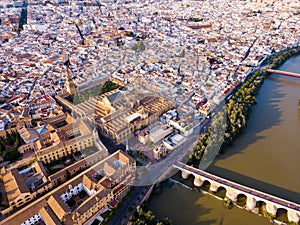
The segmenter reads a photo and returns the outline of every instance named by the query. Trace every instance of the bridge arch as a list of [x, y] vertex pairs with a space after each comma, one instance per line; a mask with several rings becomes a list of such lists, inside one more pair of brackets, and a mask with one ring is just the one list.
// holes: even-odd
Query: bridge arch
[[226, 193], [227, 191], [225, 187], [221, 186], [219, 186], [216, 193], [216, 196], [223, 199], [226, 197]]
[[211, 184], [209, 180], [206, 179], [206, 181], [205, 179], [202, 185], [203, 190], [207, 191], [211, 190], [210, 189]]
[[[220, 192], [220, 190], [226, 190], [226, 197], [236, 203], [241, 205], [247, 209], [256, 213], [264, 214], [268, 213], [275, 217], [281, 214], [285, 214], [288, 219], [288, 221], [298, 223], [300, 222], [300, 205], [294, 202], [289, 201], [269, 194], [258, 191], [252, 188], [241, 185], [217, 176], [195, 168], [177, 161], [173, 166], [181, 171], [181, 176], [186, 180], [192, 173], [194, 179], [193, 181], [195, 186], [201, 186], [206, 191]], [[242, 204], [240, 199], [247, 199], [246, 200], [246, 205], [243, 200], [242, 200]]]
[[237, 200], [236, 204], [241, 207], [245, 207], [247, 203], [247, 196], [245, 194], [241, 193], [240, 192], [237, 196]]
[[256, 203], [255, 209], [256, 208], [258, 208], [258, 214], [263, 214], [264, 211], [266, 211], [266, 202], [262, 201], [263, 200], [258, 200]]
[[284, 208], [278, 208], [276, 214], [275, 213], [275, 218], [280, 221], [287, 223], [289, 222], [288, 214], [288, 210]]

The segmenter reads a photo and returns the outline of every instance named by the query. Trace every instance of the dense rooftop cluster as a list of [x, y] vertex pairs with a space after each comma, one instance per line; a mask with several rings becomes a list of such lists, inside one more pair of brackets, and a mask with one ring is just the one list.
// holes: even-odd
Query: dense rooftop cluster
[[[79, 87], [91, 80], [111, 76], [130, 82], [134, 82], [165, 94], [170, 94], [178, 102], [193, 91], [218, 103], [226, 92], [242, 80], [250, 69], [245, 66], [254, 66], [266, 55], [298, 43], [299, 35], [299, 2], [289, 1], [187, 1], [120, 1], [112, 2], [103, 0], [100, 5], [96, 2], [68, 1], [27, 2], [27, 24], [23, 24], [23, 30], [17, 32], [21, 14], [21, 8], [16, 6], [7, 8], [9, 3], [4, 1], [0, 2], [1, 33], [0, 38], [1, 47], [0, 52], [0, 84], [1, 88], [0, 97], [2, 101], [19, 104], [23, 107], [32, 107], [32, 102], [51, 101], [48, 96], [64, 93], [67, 70], [66, 62], [69, 58], [71, 76], [75, 84]], [[256, 38], [258, 38], [246, 59], [241, 62], [247, 51]], [[46, 107], [56, 108], [50, 104]]]
[[[270, 0], [216, 1], [176, 0], [89, 0], [85, 1], [65, 0], [16, 1], [0, 0], [0, 120], [1, 152], [7, 152], [8, 146], [24, 155], [29, 152], [38, 160], [37, 164], [19, 172], [14, 164], [8, 172], [3, 166], [4, 187], [8, 193], [15, 185], [19, 188], [8, 196], [3, 215], [27, 204], [26, 208], [19, 210], [15, 219], [8, 218], [9, 224], [35, 224], [53, 216], [52, 224], [82, 224], [91, 219], [95, 214], [109, 206], [113, 207], [127, 192], [134, 179], [135, 161], [129, 156], [128, 139], [134, 135], [146, 148], [155, 145], [149, 156], [139, 152], [139, 164], [147, 163], [152, 156], [161, 171], [160, 163], [168, 152], [186, 153], [186, 148], [196, 137], [196, 127], [225, 99], [230, 97], [235, 89], [262, 65], [265, 59], [283, 50], [299, 45], [300, 31], [300, 2], [295, 0], [276, 1]], [[126, 153], [119, 151], [107, 157], [108, 151], [99, 139], [97, 131], [121, 144], [126, 138]], [[92, 166], [108, 174], [96, 173], [87, 167]], [[121, 169], [125, 165], [131, 167], [124, 175]], [[24, 220], [25, 209], [31, 210]], [[47, 192], [49, 192], [36, 201], [32, 200]], [[74, 118], [69, 115], [64, 111], [72, 111]], [[95, 148], [104, 152], [95, 153]], [[116, 177], [117, 182], [108, 179]], [[59, 185], [64, 181], [68, 182], [64, 185]]]

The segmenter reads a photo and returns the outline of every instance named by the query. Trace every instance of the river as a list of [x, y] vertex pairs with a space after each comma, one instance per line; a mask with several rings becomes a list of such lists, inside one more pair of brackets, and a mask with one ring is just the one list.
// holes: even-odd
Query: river
[[[212, 173], [228, 179], [257, 189], [272, 194], [300, 203], [300, 178], [298, 170], [298, 165], [300, 165], [300, 119], [298, 107], [298, 98], [300, 98], [300, 79], [272, 75], [266, 79], [257, 96], [257, 105], [254, 107], [244, 135], [234, 142], [234, 146], [227, 149], [225, 154], [219, 156], [211, 166], [206, 170]], [[267, 219], [238, 208], [227, 209], [223, 206], [223, 202], [211, 196], [189, 190], [177, 184], [170, 187], [165, 187], [162, 194], [154, 196], [149, 205], [150, 209], [159, 217], [169, 217], [175, 225], [185, 225], [202, 224], [207, 225], [220, 224], [227, 225], [237, 224], [250, 225], [254, 224], [259, 225], [270, 224]], [[296, 56], [291, 58], [279, 68], [281, 70], [300, 73], [300, 56]]]

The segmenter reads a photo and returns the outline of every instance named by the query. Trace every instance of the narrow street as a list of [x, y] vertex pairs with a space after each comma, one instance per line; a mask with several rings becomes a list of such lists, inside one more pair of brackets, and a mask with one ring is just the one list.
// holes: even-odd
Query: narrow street
[[[132, 212], [130, 213], [133, 213], [135, 209], [136, 205], [133, 207], [133, 204], [136, 200], [137, 202], [137, 197], [142, 195], [142, 193], [145, 189], [145, 187], [143, 186], [139, 186], [137, 187], [136, 187], [131, 196], [125, 201], [123, 201], [123, 205], [122, 206], [118, 211], [112, 220], [112, 221], [109, 222], [110, 225], [124, 225], [128, 223], [126, 222], [125, 221], [124, 216], [128, 214], [129, 212], [129, 207], [132, 207], [134, 208]], [[127, 222], [127, 219], [126, 220]]]

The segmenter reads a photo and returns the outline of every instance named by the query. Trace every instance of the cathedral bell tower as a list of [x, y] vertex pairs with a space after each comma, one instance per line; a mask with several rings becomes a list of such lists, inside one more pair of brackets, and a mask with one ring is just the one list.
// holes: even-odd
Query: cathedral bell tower
[[76, 93], [76, 86], [73, 81], [72, 77], [70, 75], [70, 63], [69, 58], [64, 64], [66, 65], [67, 69], [67, 75], [65, 83], [66, 91], [71, 95], [75, 95]]

